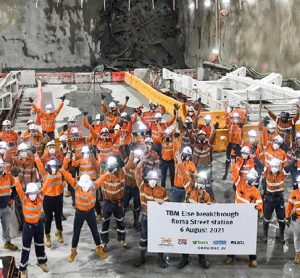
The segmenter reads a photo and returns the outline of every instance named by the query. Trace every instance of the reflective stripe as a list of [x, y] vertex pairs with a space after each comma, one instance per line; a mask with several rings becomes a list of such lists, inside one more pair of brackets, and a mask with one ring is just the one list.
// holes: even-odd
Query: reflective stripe
[[243, 202], [244, 203], [250, 203], [250, 201], [245, 199], [239, 195], [237, 191], [236, 190], [236, 195], [237, 199]]
[[102, 187], [101, 189], [106, 192], [111, 194], [114, 195], [124, 190], [122, 189], [124, 188], [121, 188], [117, 190], [113, 191], [106, 189]]
[[278, 189], [272, 190], [268, 188], [267, 187], [267, 191], [270, 192], [275, 192], [284, 191], [284, 188], [280, 188]]
[[30, 248], [29, 248], [22, 246], [22, 249], [26, 251], [30, 252]]
[[24, 213], [24, 217], [30, 219], [39, 218], [41, 215], [41, 213], [36, 214], [32, 215], [27, 215], [27, 214], [23, 212]]
[[41, 209], [42, 208], [36, 207], [34, 208], [23, 205], [23, 208], [29, 211], [37, 211]]
[[96, 199], [97, 198], [93, 199], [89, 202], [83, 203], [77, 200], [75, 200], [76, 205], [86, 206], [90, 206], [91, 204], [95, 203]]

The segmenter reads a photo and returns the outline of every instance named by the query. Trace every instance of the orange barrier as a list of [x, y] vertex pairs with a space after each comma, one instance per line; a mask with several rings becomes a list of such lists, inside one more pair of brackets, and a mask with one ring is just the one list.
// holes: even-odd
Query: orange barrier
[[125, 78], [125, 72], [112, 72], [111, 74], [111, 78], [112, 82], [124, 82]]
[[0, 73], [0, 78], [5, 78], [7, 75], [7, 73]]
[[217, 129], [216, 132], [214, 148], [215, 153], [216, 152], [220, 152], [225, 151], [228, 144], [229, 132], [229, 130], [227, 129]]

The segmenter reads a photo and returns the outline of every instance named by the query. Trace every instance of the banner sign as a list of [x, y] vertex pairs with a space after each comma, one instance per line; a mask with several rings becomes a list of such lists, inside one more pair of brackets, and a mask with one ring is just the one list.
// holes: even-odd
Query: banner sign
[[171, 253], [233, 255], [237, 254], [244, 255], [256, 255], [257, 225], [257, 221], [258, 213], [253, 204], [216, 204], [178, 203], [166, 202], [160, 205], [156, 202], [148, 202], [148, 252], [154, 252]]

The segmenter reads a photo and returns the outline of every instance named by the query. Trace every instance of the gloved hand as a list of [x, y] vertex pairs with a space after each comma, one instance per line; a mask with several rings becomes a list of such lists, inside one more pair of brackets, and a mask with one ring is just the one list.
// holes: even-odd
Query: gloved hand
[[136, 137], [138, 135], [136, 131], [134, 131], [133, 130], [132, 135]]
[[32, 103], [34, 102], [34, 99], [31, 97], [29, 97], [29, 102]]
[[124, 124], [124, 121], [122, 120], [120, 120], [118, 124], [120, 125], [121, 128]]
[[22, 132], [20, 131], [18, 131], [17, 134], [19, 136], [21, 136]]
[[291, 129], [287, 129], [286, 132], [286, 134], [290, 134], [291, 133]]
[[181, 108], [180, 107], [178, 104], [174, 104], [174, 110], [177, 111]]
[[199, 99], [197, 100], [199, 104], [203, 103], [201, 102], [201, 98], [197, 98]]
[[14, 168], [13, 169], [11, 172], [13, 176], [14, 177], [18, 177], [20, 171], [18, 170], [20, 169]]
[[89, 113], [85, 111], [84, 113], [83, 111], [84, 116], [87, 116], [88, 114]]
[[291, 218], [290, 220], [290, 218], [286, 218], [285, 222], [286, 222], [287, 227], [291, 226], [290, 225]]
[[64, 102], [66, 97], [64, 96], [61, 97], [62, 102]]
[[243, 123], [239, 123], [239, 127], [242, 128], [243, 128], [244, 124]]
[[214, 125], [214, 129], [218, 129], [219, 127], [219, 122], [216, 122]]
[[101, 100], [104, 100], [106, 97], [105, 96], [101, 94]]
[[127, 103], [129, 99], [129, 96], [126, 96], [125, 99]]
[[36, 147], [33, 145], [30, 146], [30, 150], [34, 155], [36, 152]]

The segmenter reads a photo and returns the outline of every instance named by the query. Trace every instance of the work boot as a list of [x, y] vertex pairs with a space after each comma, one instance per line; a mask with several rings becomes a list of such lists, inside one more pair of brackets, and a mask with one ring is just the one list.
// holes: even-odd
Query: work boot
[[45, 234], [45, 241], [46, 247], [51, 248], [51, 238], [50, 234]]
[[27, 278], [28, 277], [27, 274], [27, 270], [23, 271], [21, 271], [21, 278]]
[[71, 251], [71, 253], [69, 257], [68, 258], [68, 262], [71, 263], [72, 263], [77, 255], [77, 253], [76, 248], [72, 248]]
[[134, 222], [134, 228], [138, 231], [140, 231], [141, 227], [140, 222], [139, 224], [140, 209], [136, 210], [133, 210]]
[[201, 266], [206, 269], [208, 269], [210, 266], [210, 264], [208, 260], [206, 260], [206, 256], [204, 255], [198, 255], [198, 261]]
[[44, 271], [42, 272], [47, 272], [45, 273], [49, 272], [49, 269], [46, 263], [42, 264], [37, 263], [37, 267], [38, 266]]
[[300, 264], [300, 252], [297, 252], [295, 255], [294, 263], [296, 264]]
[[224, 264], [229, 265], [233, 263], [234, 261], [234, 259], [230, 257], [227, 257], [223, 262]]
[[164, 260], [163, 253], [158, 253], [158, 263], [161, 268], [167, 268], [168, 264], [167, 260], [165, 258]]
[[125, 248], [126, 250], [127, 246], [127, 242], [124, 240], [120, 240], [120, 246], [121, 248]]
[[14, 251], [18, 250], [18, 247], [10, 242], [10, 241], [6, 242], [4, 245], [4, 249], [5, 249], [9, 250]]
[[225, 165], [225, 174], [223, 176], [223, 180], [226, 180], [228, 175], [229, 165], [230, 167], [230, 161], [226, 160]]
[[97, 246], [95, 250], [96, 250], [96, 252], [101, 259], [105, 259], [108, 258], [107, 254], [106, 254], [100, 244], [99, 246]]
[[189, 260], [189, 255], [185, 254], [184, 255], [183, 253], [182, 258], [178, 265], [177, 266], [178, 269], [183, 269], [187, 264], [188, 266]]
[[256, 268], [258, 265], [257, 260], [251, 260], [249, 263], [249, 267]]
[[64, 243], [64, 240], [62, 234], [62, 230], [57, 230], [55, 234], [56, 237], [58, 242], [60, 243]]
[[96, 215], [96, 221], [99, 222], [103, 222], [104, 220], [104, 218], [102, 214], [98, 214], [100, 215]]
[[108, 243], [102, 242], [100, 246], [101, 246], [104, 251], [107, 247], [108, 245]]
[[139, 267], [143, 265], [144, 263], [145, 265], [146, 259], [146, 250], [144, 247], [140, 252], [140, 256], [138, 260], [136, 261], [134, 265], [135, 267]]
[[66, 191], [65, 196], [66, 198], [71, 197], [71, 192], [70, 191]]

